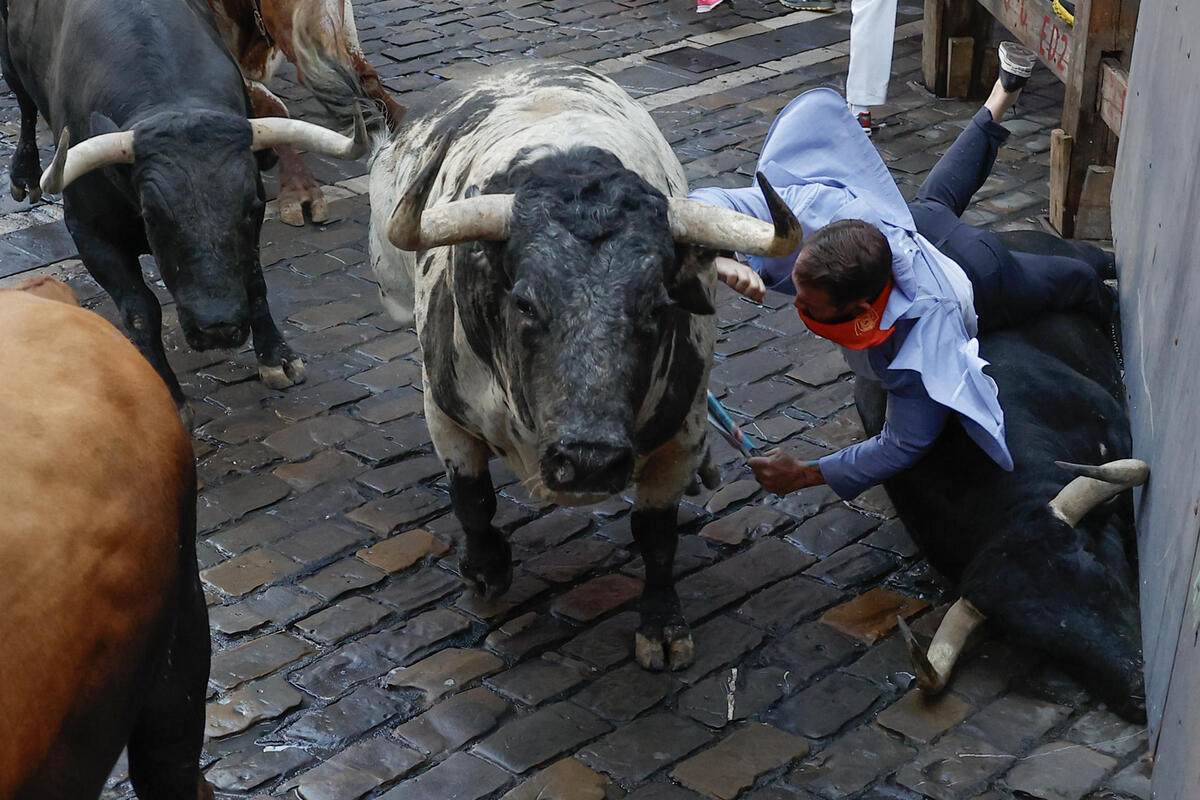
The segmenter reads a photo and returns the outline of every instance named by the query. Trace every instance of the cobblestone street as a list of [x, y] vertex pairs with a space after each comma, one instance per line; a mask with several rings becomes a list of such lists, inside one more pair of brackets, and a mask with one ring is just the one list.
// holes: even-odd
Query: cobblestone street
[[[1112, 714], [1039, 656], [993, 638], [970, 652], [943, 698], [929, 704], [915, 690], [895, 618], [903, 615], [926, 642], [951, 600], [900, 524], [881, 488], [846, 504], [824, 486], [781, 497], [764, 494], [736, 451], [711, 436], [724, 484], [682, 503], [678, 590], [696, 636], [697, 662], [682, 673], [647, 673], [631, 657], [642, 566], [630, 534], [627, 497], [572, 510], [539, 503], [497, 460], [491, 472], [500, 493], [497, 521], [514, 545], [513, 589], [492, 604], [464, 589], [456, 572], [460, 533], [423, 418], [418, 339], [383, 313], [367, 259], [367, 164], [305, 157], [327, 192], [332, 222], [298, 228], [282, 225], [272, 204], [260, 243], [272, 310], [290, 344], [308, 360], [307, 382], [278, 392], [258, 382], [253, 350], [194, 352], [184, 344], [171, 300], [147, 257], [144, 266], [163, 305], [169, 354], [196, 416], [194, 442], [199, 474], [199, 556], [214, 643], [204, 760], [206, 776], [221, 797], [420, 800], [732, 799], [1149, 800], [1146, 732]], [[367, 54], [400, 101], [442, 80], [463, 81], [511, 57], [559, 58], [586, 64], [612, 77], [650, 110], [695, 186], [747, 186], [765, 134], [778, 111], [799, 92], [822, 85], [845, 89], [849, 3], [831, 15], [789, 11], [777, 2], [730, 0], [702, 17], [687, 0], [436, 0], [356, 0], [358, 30]], [[808, 333], [783, 294], [756, 305], [722, 288], [712, 389], [756, 437], [814, 457], [862, 438], [848, 369], [833, 345]], [[921, 87], [921, 6], [901, 4], [889, 104], [875, 110], [875, 143], [907, 198], [976, 109], [976, 104], [934, 98]], [[1041, 228], [1047, 205], [1050, 130], [1056, 127], [1064, 88], [1042, 67], [1005, 123], [1013, 135], [965, 220], [994, 229]], [[87, 306], [115, 321], [115, 307], [79, 264], [58, 205], [15, 203], [7, 195], [7, 170], [18, 127], [15, 100], [0, 95], [0, 286], [40, 273], [66, 278]], [[287, 66], [272, 85], [296, 116], [324, 122], [315, 102]], [[104, 797], [133, 798], [121, 761]], [[705, 59], [659, 58], [683, 45], [699, 49]], [[53, 151], [42, 125], [43, 165]]]

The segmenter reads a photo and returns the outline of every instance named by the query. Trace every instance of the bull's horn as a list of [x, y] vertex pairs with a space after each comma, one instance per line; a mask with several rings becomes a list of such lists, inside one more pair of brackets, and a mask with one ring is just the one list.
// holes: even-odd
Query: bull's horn
[[1055, 461], [1057, 466], [1078, 476], [1065, 486], [1048, 504], [1048, 508], [1054, 516], [1072, 528], [1091, 510], [1104, 501], [1129, 488], [1145, 483], [1149, 475], [1149, 467], [1145, 462], [1137, 459], [1120, 459], [1098, 466], [1080, 465], [1067, 462]]
[[669, 225], [676, 242], [701, 245], [720, 250], [732, 250], [750, 255], [781, 257], [794, 253], [801, 245], [803, 233], [799, 222], [761, 173], [757, 173], [757, 180], [769, 207], [773, 222], [768, 223], [738, 212], [685, 198], [670, 198]]
[[369, 144], [365, 123], [360, 109], [356, 105], [354, 111], [354, 137], [348, 137], [318, 125], [284, 117], [268, 117], [249, 120], [252, 132], [252, 149], [259, 150], [287, 144], [312, 152], [316, 152], [351, 161], [359, 159], [367, 152]]
[[129, 164], [134, 162], [134, 135], [132, 131], [122, 131], [100, 134], [71, 147], [69, 129], [63, 128], [53, 160], [43, 173], [39, 182], [44, 194], [58, 194], [76, 179], [93, 170], [117, 163]]
[[919, 688], [926, 694], [938, 694], [945, 688], [954, 665], [966, 646], [972, 633], [985, 621], [985, 617], [965, 598], [959, 598], [947, 612], [935, 633], [927, 652], [922, 651], [919, 643], [902, 617], [897, 617], [902, 637], [908, 649], [915, 671]]
[[508, 238], [514, 198], [512, 194], [485, 194], [454, 201], [428, 209], [424, 206], [457, 131], [452, 130], [442, 137], [428, 161], [422, 166], [393, 211], [388, 232], [389, 240], [401, 250], [416, 251], [470, 241], [501, 241]]

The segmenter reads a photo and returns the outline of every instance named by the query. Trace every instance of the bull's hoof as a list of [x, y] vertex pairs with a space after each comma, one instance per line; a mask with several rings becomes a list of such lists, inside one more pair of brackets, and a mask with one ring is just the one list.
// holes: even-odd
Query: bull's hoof
[[291, 200], [284, 202], [281, 198], [280, 207], [280, 221], [288, 225], [296, 227], [303, 227], [305, 223], [303, 209], [303, 204], [298, 200]]
[[654, 671], [675, 671], [685, 669], [693, 663], [695, 655], [694, 641], [686, 624], [662, 627], [660, 636], [638, 630], [635, 634], [635, 654], [638, 662], [643, 668]]
[[20, 202], [24, 200], [28, 197], [31, 204], [34, 204], [40, 201], [42, 197], [42, 191], [40, 185], [36, 181], [31, 184], [13, 178], [10, 183], [10, 191], [11, 195], [15, 201]]
[[329, 217], [327, 202], [318, 188], [310, 193], [310, 201], [309, 206], [310, 218], [314, 223], [327, 221]]
[[472, 588], [486, 600], [494, 601], [504, 594], [512, 584], [513, 570], [510, 556], [501, 561], [497, 559], [482, 559], [476, 562], [465, 556], [459, 563], [460, 573], [464, 584]]
[[285, 357], [279, 365], [259, 364], [259, 377], [263, 384], [274, 389], [283, 389], [305, 382], [306, 368], [301, 356]]

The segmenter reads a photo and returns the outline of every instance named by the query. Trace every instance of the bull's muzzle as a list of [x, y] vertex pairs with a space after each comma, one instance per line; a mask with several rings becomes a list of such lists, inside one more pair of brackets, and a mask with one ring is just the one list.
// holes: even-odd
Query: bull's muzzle
[[549, 489], [560, 492], [614, 494], [627, 486], [632, 478], [634, 463], [633, 448], [628, 443], [601, 442], [574, 440], [561, 440], [548, 447], [542, 461], [543, 480]]

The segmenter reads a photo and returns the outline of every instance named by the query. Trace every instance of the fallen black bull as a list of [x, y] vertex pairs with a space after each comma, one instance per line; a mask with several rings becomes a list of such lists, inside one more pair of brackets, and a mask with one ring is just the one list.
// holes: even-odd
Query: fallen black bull
[[[693, 644], [672, 579], [678, 501], [699, 470], [712, 482], [716, 473], [705, 467], [706, 387], [715, 338], [712, 297], [715, 268], [712, 248], [785, 255], [798, 247], [800, 226], [774, 194], [775, 225], [687, 200], [683, 169], [647, 113], [613, 82], [575, 65], [544, 63], [497, 68], [467, 86], [443, 85], [375, 155], [372, 168], [370, 257], [388, 308], [404, 323], [415, 322], [423, 352], [426, 417], [434, 444], [449, 474], [453, 506], [467, 537], [460, 569], [464, 579], [490, 595], [503, 594], [512, 579], [511, 548], [492, 522], [497, 502], [487, 466], [490, 456], [500, 455], [534, 492], [556, 504], [585, 505], [636, 484], [631, 529], [647, 565], [636, 657], [644, 667], [681, 669], [693, 660]], [[297, 32], [298, 60], [309, 84], [333, 111], [357, 90], [354, 79], [315, 59]]]
[[[288, 119], [247, 119], [249, 104], [238, 68], [218, 37], [208, 5], [200, 0], [136, 2], [132, 0], [33, 0], [13, 4], [0, 0], [0, 64], [21, 109], [21, 130], [10, 172], [14, 198], [63, 192], [66, 222], [88, 271], [113, 298], [136, 345], [165, 380], [179, 406], [185, 401], [162, 348], [160, 305], [142, 279], [137, 255], [151, 252], [178, 306], [180, 321], [189, 344], [198, 349], [238, 346], [252, 333], [262, 380], [273, 388], [285, 387], [304, 380], [304, 362], [287, 346], [270, 313], [257, 249], [266, 201], [255, 153], [285, 143], [351, 160], [365, 152], [366, 134], [360, 117], [352, 139], [314, 125]], [[39, 111], [60, 136], [55, 160], [41, 177], [34, 130]]]
[[[906, 632], [922, 689], [932, 693], [940, 692], [967, 641], [986, 619], [1016, 643], [1048, 653], [1118, 713], [1133, 720], [1145, 719], [1132, 504], [1126, 489], [1147, 480], [1147, 465], [1130, 457], [1132, 446], [1119, 366], [1110, 341], [1094, 322], [1078, 315], [1052, 314], [1022, 328], [980, 335], [980, 355], [992, 364], [986, 371], [997, 383], [1015, 470], [1003, 472], [974, 444], [957, 422], [951, 422], [931, 451], [916, 465], [884, 483], [903, 521], [930, 562], [956, 584], [961, 597], [949, 610], [926, 654]], [[856, 399], [868, 433], [881, 429], [883, 407], [869, 383], [857, 381]], [[1021, 234], [1021, 249], [1057, 250], [1064, 245]]]

